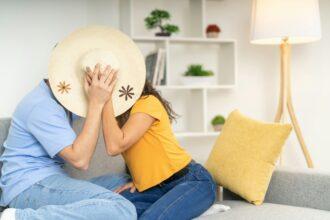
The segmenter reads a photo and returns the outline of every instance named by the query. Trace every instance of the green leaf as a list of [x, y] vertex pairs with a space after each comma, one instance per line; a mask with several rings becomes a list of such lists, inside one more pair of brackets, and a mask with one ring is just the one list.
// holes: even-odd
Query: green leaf
[[160, 28], [160, 31], [164, 33], [175, 33], [179, 32], [179, 27], [175, 25], [171, 24], [165, 24], [164, 26], [163, 22], [166, 20], [168, 20], [172, 17], [171, 16], [169, 12], [165, 10], [156, 9], [152, 11], [151, 11], [150, 15], [144, 19], [146, 28], [149, 29]]
[[175, 33], [179, 32], [179, 27], [175, 25], [167, 24], [163, 26], [165, 32], [170, 33]]
[[221, 125], [225, 123], [225, 121], [226, 121], [224, 116], [220, 115], [217, 115], [212, 119], [211, 124], [214, 125]]
[[200, 64], [191, 64], [193, 65], [189, 65], [187, 70], [184, 75], [187, 76], [212, 76], [215, 74], [212, 71], [208, 70], [204, 70], [202, 65]]
[[147, 17], [144, 19], [146, 27], [149, 29], [153, 29], [153, 28], [157, 27], [157, 26], [159, 22], [159, 20], [157, 18], [149, 16], [150, 17]]
[[156, 9], [151, 12], [151, 16], [156, 18], [166, 20], [170, 19], [170, 15], [169, 12], [165, 10]]

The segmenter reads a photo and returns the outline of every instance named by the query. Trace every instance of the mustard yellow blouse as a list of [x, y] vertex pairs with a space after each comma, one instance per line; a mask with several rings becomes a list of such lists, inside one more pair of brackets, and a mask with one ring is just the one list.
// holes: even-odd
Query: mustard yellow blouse
[[156, 120], [139, 141], [132, 146], [122, 154], [129, 169], [134, 183], [136, 187], [140, 192], [150, 188], [162, 182], [167, 179], [175, 173], [185, 167], [191, 161], [191, 157], [185, 150], [181, 148], [173, 133], [168, 115], [165, 109], [159, 100], [154, 95], [148, 95], [140, 98], [134, 105], [131, 111], [131, 115], [138, 112], [147, 114], [156, 119]]

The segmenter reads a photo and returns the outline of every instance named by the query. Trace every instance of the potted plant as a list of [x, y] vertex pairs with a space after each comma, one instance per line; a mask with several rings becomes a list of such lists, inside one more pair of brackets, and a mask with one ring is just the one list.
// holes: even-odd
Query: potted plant
[[220, 32], [221, 32], [221, 29], [217, 26], [219, 25], [213, 24], [211, 24], [207, 26], [206, 33], [208, 38], [216, 38], [218, 37]]
[[175, 25], [167, 23], [168, 24], [164, 24], [164, 21], [169, 20], [170, 20], [171, 15], [170, 15], [169, 11], [156, 9], [152, 11], [149, 16], [144, 19], [147, 29], [151, 29], [158, 28], [160, 29], [160, 32], [158, 32], [154, 35], [159, 36], [171, 36], [172, 33], [176, 33], [179, 32], [179, 27]]
[[201, 64], [191, 64], [193, 65], [189, 65], [187, 70], [184, 74], [182, 78], [182, 83], [185, 85], [210, 85], [214, 84], [215, 80], [214, 73], [210, 70], [205, 70]]
[[217, 115], [212, 119], [211, 123], [214, 129], [214, 131], [221, 131], [223, 126], [225, 122], [225, 117], [221, 115]]

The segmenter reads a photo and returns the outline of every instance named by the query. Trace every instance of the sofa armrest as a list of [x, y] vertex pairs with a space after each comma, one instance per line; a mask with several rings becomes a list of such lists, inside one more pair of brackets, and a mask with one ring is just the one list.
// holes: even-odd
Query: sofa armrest
[[268, 202], [295, 206], [306, 207], [330, 211], [330, 173], [317, 170], [313, 169], [304, 169], [280, 168], [274, 171], [266, 196], [265, 202]]

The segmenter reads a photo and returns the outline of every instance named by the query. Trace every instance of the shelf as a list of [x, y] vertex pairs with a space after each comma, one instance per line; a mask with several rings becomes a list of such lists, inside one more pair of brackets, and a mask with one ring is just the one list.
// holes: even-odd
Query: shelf
[[[225, 1], [223, 0], [120, 0], [118, 2], [120, 11], [119, 24], [122, 30], [132, 38], [139, 48], [144, 57], [160, 49], [166, 50], [166, 72], [165, 77], [166, 81], [165, 85], [154, 86], [162, 93], [163, 97], [170, 102], [173, 107], [175, 112], [180, 116], [172, 126], [175, 135], [179, 140], [181, 146], [186, 148], [189, 153], [198, 161], [206, 161], [214, 143], [214, 140], [219, 136], [220, 132], [214, 132], [210, 122], [215, 115], [220, 114], [225, 114], [231, 111], [235, 106], [228, 105], [228, 102], [234, 94], [230, 90], [235, 88], [237, 84], [236, 68], [237, 58], [237, 41], [231, 37], [227, 38], [222, 35], [218, 38], [207, 38], [205, 32], [207, 25], [214, 22], [212, 18], [217, 15], [215, 10], [210, 17], [209, 14], [210, 5], [207, 5], [209, 1]], [[166, 10], [171, 13], [171, 22], [180, 27], [180, 32], [169, 37], [158, 37], [153, 34], [159, 30], [148, 30], [145, 26], [144, 19], [154, 8], [160, 8]], [[203, 65], [205, 69], [213, 71], [215, 78], [212, 85], [207, 86], [198, 84], [184, 85], [182, 81], [182, 76], [190, 64], [199, 64]]]
[[132, 37], [133, 41], [148, 42], [157, 42], [162, 41], [160, 42], [168, 40], [170, 38], [162, 37]]
[[230, 39], [212, 38], [208, 38], [190, 37], [132, 37], [133, 40], [139, 42], [137, 41], [144, 42], [151, 42], [168, 41], [174, 43], [234, 43], [237, 41], [234, 39]]
[[170, 42], [181, 43], [234, 43], [237, 42], [233, 39], [229, 39], [213, 38], [212, 38], [170, 38], [169, 40]]
[[156, 86], [156, 89], [163, 90], [181, 90], [198, 89], [204, 89], [208, 90], [217, 89], [225, 89], [223, 90], [231, 89], [235, 88], [235, 85], [210, 85], [206, 86], [190, 85], [192, 86], [186, 85], [167, 85], [169, 86], [159, 85], [161, 86]]
[[215, 137], [219, 135], [221, 133], [217, 132], [176, 132], [175, 135], [177, 137]]
[[[168, 87], [159, 87], [159, 89], [232, 89], [236, 83], [236, 57], [235, 53], [236, 43], [236, 39], [229, 39], [197, 37], [153, 37], [141, 36], [139, 37], [133, 37], [133, 39], [138, 45], [144, 56], [145, 56], [161, 48], [166, 51], [166, 64], [167, 74], [166, 79]], [[186, 71], [187, 66], [195, 63], [204, 65], [206, 68], [216, 72], [214, 85], [208, 87], [192, 85], [190, 86], [180, 85], [182, 73]]]
[[[161, 90], [160, 92], [165, 99], [170, 102], [173, 107], [173, 109], [179, 116], [176, 121], [172, 124], [173, 130], [185, 133], [198, 133], [208, 131], [204, 127], [204, 118], [203, 105], [201, 105], [204, 99], [203, 94], [205, 90]], [[191, 109], [195, 109], [192, 112]]]

